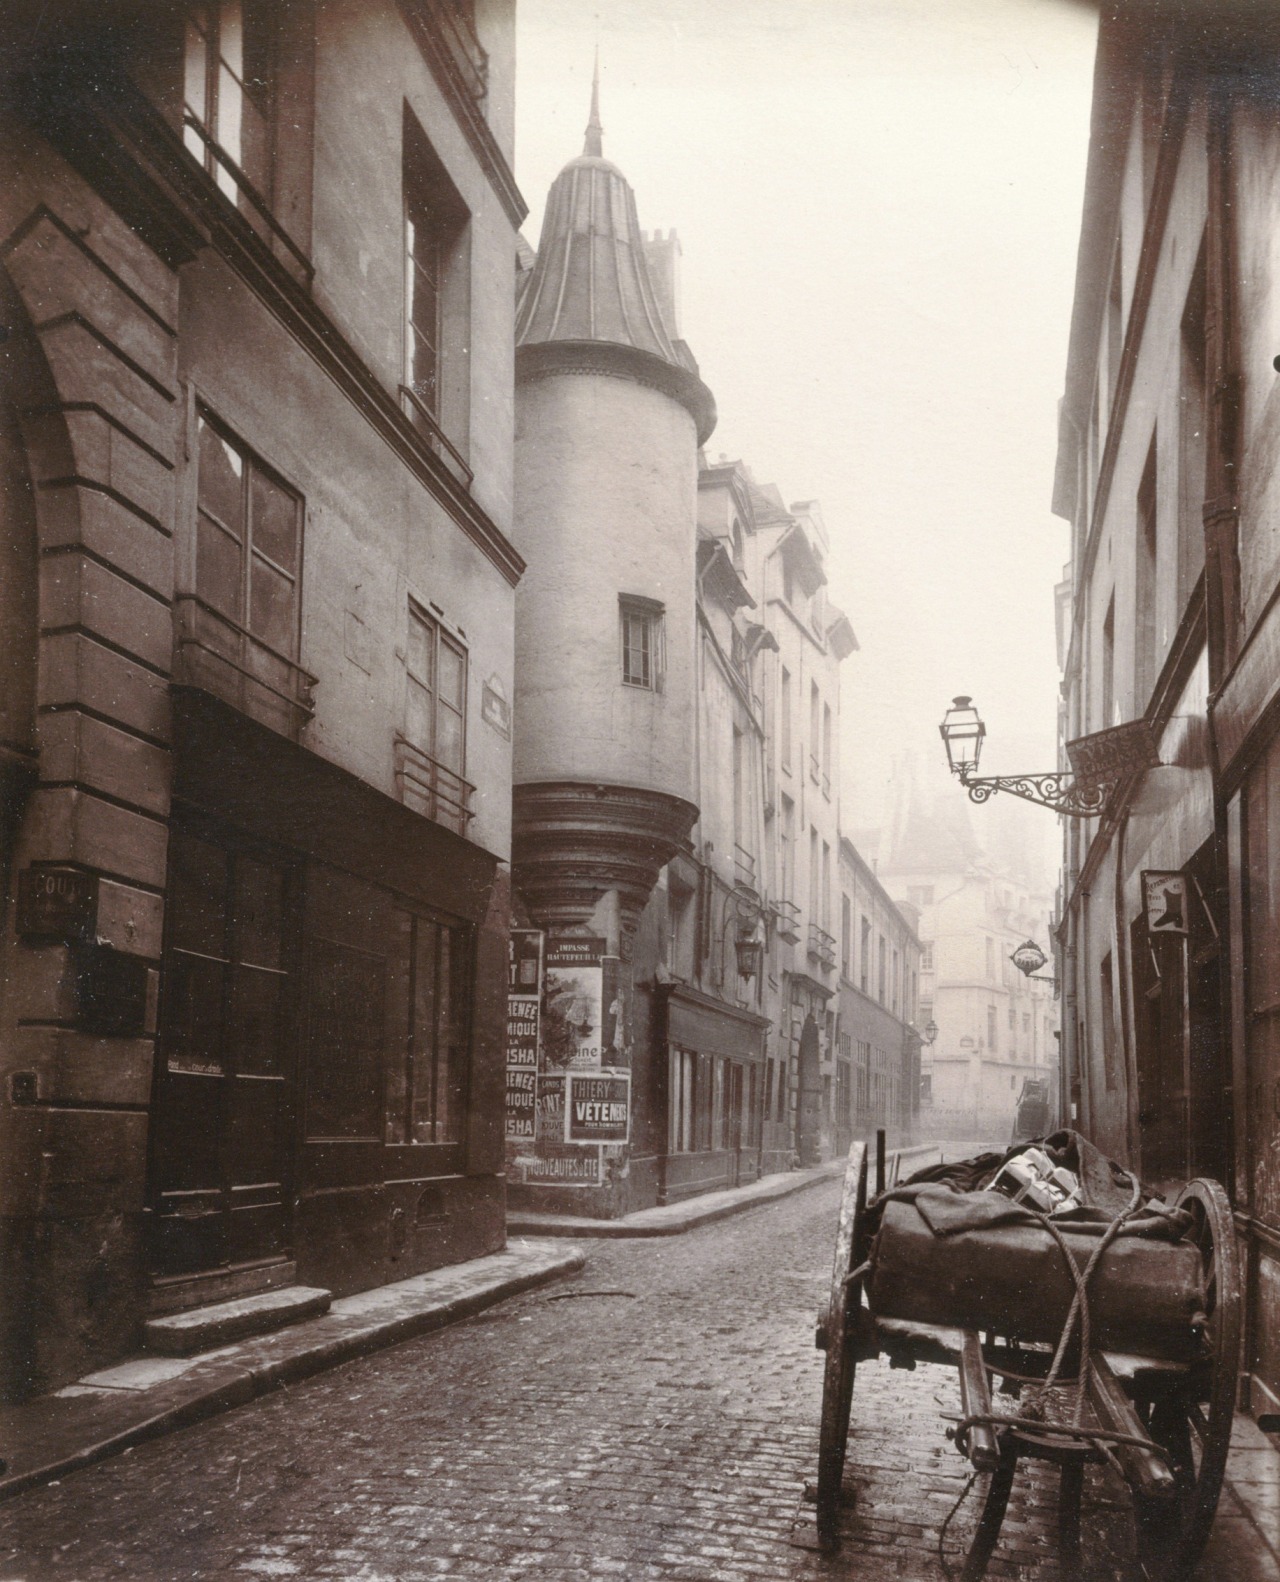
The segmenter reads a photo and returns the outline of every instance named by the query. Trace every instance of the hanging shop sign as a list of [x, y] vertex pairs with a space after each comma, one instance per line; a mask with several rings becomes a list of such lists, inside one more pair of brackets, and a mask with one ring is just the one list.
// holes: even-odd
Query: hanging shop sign
[[1160, 766], [1159, 747], [1150, 723], [1144, 719], [1139, 719], [1084, 736], [1066, 744], [1066, 751], [1077, 781], [1088, 783], [1118, 780], [1132, 773]]
[[630, 1073], [625, 1071], [577, 1072], [571, 1071], [566, 1074], [565, 1117], [565, 1142], [580, 1144], [620, 1143], [629, 1140], [630, 1100]]
[[1188, 882], [1185, 874], [1175, 871], [1144, 870], [1142, 874], [1143, 898], [1148, 933], [1152, 935], [1187, 935], [1189, 931], [1188, 902]]

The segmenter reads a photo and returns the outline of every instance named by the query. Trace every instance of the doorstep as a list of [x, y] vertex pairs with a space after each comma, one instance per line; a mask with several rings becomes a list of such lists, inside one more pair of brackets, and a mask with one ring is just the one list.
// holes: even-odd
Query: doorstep
[[[566, 1214], [519, 1209], [507, 1209], [508, 1234], [547, 1237], [614, 1238], [667, 1236], [679, 1234], [819, 1184], [844, 1173], [846, 1158], [840, 1157], [808, 1169], [765, 1176], [742, 1187], [697, 1195], [675, 1203], [641, 1210], [617, 1219], [589, 1219]], [[888, 1152], [889, 1168], [897, 1157], [901, 1176], [939, 1154], [938, 1144], [925, 1144]]]
[[90, 1375], [54, 1393], [0, 1411], [0, 1457], [8, 1464], [0, 1477], [0, 1499], [54, 1479], [149, 1439], [230, 1409], [314, 1373], [466, 1318], [504, 1299], [582, 1269], [587, 1259], [580, 1247], [523, 1239], [494, 1254], [333, 1301], [326, 1313], [195, 1356], [140, 1356]]

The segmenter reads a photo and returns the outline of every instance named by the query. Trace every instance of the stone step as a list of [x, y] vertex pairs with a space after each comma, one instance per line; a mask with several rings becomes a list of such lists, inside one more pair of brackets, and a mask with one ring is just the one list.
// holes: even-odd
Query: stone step
[[143, 1327], [146, 1349], [166, 1356], [188, 1356], [255, 1336], [328, 1312], [332, 1301], [330, 1290], [293, 1285], [149, 1319]]

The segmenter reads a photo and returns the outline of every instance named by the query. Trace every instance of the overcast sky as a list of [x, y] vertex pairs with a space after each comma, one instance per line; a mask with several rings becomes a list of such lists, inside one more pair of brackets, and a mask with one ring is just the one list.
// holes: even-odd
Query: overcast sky
[[832, 537], [831, 596], [848, 612], [862, 648], [843, 667], [844, 804], [848, 829], [877, 822], [891, 754], [914, 750], [929, 762], [942, 753], [936, 727], [952, 694], [971, 692], [989, 726], [984, 770], [1053, 768], [1056, 704], [1053, 591], [1067, 557], [1067, 527], [1050, 513], [1058, 398], [1062, 390], [1087, 141], [1096, 12], [1067, 0], [583, 0], [518, 0], [517, 175], [532, 212], [524, 230], [536, 246], [546, 191], [561, 165], [581, 151], [595, 44], [600, 43], [604, 150], [634, 185], [642, 227], [678, 230], [683, 250], [683, 328], [721, 414], [707, 452], [743, 458], [759, 480], [776, 482], [786, 500], [818, 498]]

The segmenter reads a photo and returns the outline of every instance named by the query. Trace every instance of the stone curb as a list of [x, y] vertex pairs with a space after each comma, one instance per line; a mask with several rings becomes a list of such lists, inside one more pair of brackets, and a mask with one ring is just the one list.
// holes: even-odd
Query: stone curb
[[[507, 1212], [507, 1234], [546, 1237], [574, 1237], [586, 1239], [652, 1238], [676, 1235], [774, 1201], [844, 1174], [845, 1162], [842, 1157], [804, 1171], [766, 1176], [744, 1187], [704, 1195], [675, 1204], [642, 1210], [615, 1220], [578, 1218], [568, 1215], [516, 1210]], [[937, 1145], [926, 1144], [889, 1152], [890, 1159], [896, 1153], [905, 1166], [919, 1155], [937, 1151]]]
[[[587, 1260], [583, 1249], [522, 1241], [500, 1253], [336, 1301], [328, 1314], [196, 1358], [179, 1375], [142, 1388], [83, 1385], [0, 1412], [0, 1453], [10, 1464], [0, 1479], [0, 1501], [149, 1440], [229, 1410], [316, 1373], [462, 1320], [513, 1296], [582, 1270]], [[162, 1369], [174, 1360], [156, 1356], [144, 1359]]]

